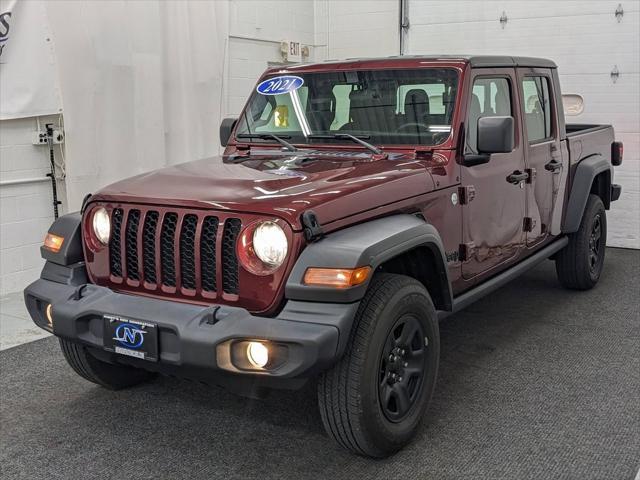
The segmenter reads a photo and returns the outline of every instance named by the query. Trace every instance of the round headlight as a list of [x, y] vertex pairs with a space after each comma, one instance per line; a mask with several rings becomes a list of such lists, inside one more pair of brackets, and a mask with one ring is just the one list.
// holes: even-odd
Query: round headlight
[[274, 268], [278, 268], [285, 261], [288, 249], [288, 243], [285, 232], [277, 223], [271, 221], [267, 221], [259, 224], [255, 229], [253, 235], [253, 248], [256, 255], [260, 260], [268, 266]]
[[93, 222], [92, 220], [93, 232], [96, 237], [102, 244], [107, 245], [109, 241], [110, 237], [111, 229], [111, 224], [109, 214], [105, 208], [99, 206], [93, 213]]

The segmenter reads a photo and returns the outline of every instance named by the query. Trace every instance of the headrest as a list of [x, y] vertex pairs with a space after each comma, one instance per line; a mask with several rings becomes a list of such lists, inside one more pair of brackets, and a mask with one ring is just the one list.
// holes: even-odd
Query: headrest
[[426, 92], [420, 89], [410, 89], [405, 96], [404, 107], [405, 114], [413, 117], [418, 121], [422, 119], [425, 115], [429, 114], [429, 98]]

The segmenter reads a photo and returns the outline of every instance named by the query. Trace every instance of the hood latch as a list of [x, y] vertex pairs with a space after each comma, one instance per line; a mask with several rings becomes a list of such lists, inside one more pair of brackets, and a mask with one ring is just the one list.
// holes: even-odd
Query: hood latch
[[324, 234], [322, 227], [319, 222], [315, 213], [313, 210], [308, 210], [303, 212], [301, 216], [301, 222], [304, 228], [304, 233], [305, 239], [309, 242], [314, 242], [322, 238]]

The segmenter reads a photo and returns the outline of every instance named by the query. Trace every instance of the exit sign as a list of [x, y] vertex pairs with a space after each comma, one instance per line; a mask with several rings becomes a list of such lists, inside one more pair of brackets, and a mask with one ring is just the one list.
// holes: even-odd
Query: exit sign
[[282, 42], [282, 48], [284, 56], [286, 61], [293, 62], [302, 62], [302, 50], [300, 42], [288, 41]]

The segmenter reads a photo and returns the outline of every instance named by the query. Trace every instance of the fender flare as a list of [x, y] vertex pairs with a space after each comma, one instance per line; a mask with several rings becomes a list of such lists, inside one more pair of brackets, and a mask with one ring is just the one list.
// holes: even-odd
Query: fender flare
[[383, 263], [401, 254], [419, 247], [426, 247], [433, 253], [438, 272], [439, 288], [443, 288], [444, 308], [450, 311], [452, 304], [452, 295], [443, 243], [436, 228], [421, 218], [408, 214], [398, 214], [373, 220], [331, 233], [319, 241], [308, 245], [298, 258], [288, 278], [285, 289], [285, 297], [290, 300], [339, 303], [353, 303], [363, 298], [371, 277], [363, 284], [347, 289], [337, 289], [328, 287], [308, 286], [303, 284], [304, 275], [308, 267], [331, 268], [355, 268], [363, 266], [371, 266], [374, 271]]
[[79, 262], [84, 262], [84, 257], [81, 234], [82, 213], [78, 212], [68, 214], [64, 215], [55, 220], [48, 230], [48, 232], [65, 238], [59, 252], [53, 252], [41, 246], [40, 250], [42, 258], [50, 262], [58, 265], [67, 266], [75, 264]]
[[[571, 192], [567, 204], [567, 208], [562, 229], [563, 233], [574, 233], [579, 229], [584, 210], [590, 193], [593, 182], [596, 176], [606, 171], [612, 172], [612, 168], [610, 163], [605, 157], [600, 154], [594, 154], [580, 161], [577, 166], [571, 186]], [[610, 201], [610, 194], [611, 174], [605, 190], [609, 195]], [[608, 205], [608, 199], [603, 199], [605, 205]]]

